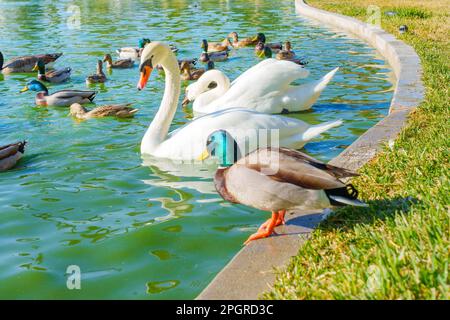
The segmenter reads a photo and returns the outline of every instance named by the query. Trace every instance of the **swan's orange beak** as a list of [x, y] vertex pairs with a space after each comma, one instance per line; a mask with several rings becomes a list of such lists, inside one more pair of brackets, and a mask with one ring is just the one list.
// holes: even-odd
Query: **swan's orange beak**
[[140, 74], [140, 78], [138, 83], [137, 85], [137, 89], [140, 90], [144, 89], [150, 77], [151, 73], [153, 69], [149, 66], [144, 66]]

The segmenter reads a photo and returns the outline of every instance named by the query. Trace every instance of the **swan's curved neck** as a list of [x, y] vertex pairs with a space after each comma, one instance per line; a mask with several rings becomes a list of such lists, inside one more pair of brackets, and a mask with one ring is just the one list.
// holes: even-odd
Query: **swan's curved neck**
[[172, 52], [168, 52], [167, 56], [161, 64], [164, 70], [165, 76], [165, 90], [159, 109], [145, 134], [141, 144], [141, 153], [150, 153], [156, 149], [166, 138], [177, 108], [180, 91], [180, 87], [181, 83], [180, 78], [180, 73], [177, 60]]

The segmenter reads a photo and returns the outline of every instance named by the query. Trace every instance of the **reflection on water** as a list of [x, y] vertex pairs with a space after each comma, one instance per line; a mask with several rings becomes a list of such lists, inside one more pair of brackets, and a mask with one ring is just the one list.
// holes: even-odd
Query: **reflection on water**
[[[202, 167], [178, 164], [139, 156], [139, 143], [159, 104], [163, 91], [164, 77], [155, 73], [147, 90], [138, 93], [135, 88], [139, 75], [136, 67], [130, 70], [112, 70], [104, 86], [98, 86], [97, 104], [132, 102], [140, 110], [134, 119], [75, 121], [67, 116], [68, 109], [35, 107], [33, 93], [17, 94], [31, 76], [20, 74], [0, 76], [0, 143], [26, 138], [29, 142], [26, 156], [16, 169], [0, 174], [0, 298], [194, 298], [239, 249], [244, 239], [268, 216], [256, 210], [226, 203], [215, 193], [211, 177], [214, 171], [213, 164]], [[51, 92], [65, 88], [86, 88], [84, 78], [94, 71], [96, 60], [120, 47], [136, 45], [137, 39], [144, 37], [176, 43], [180, 50], [179, 57], [191, 58], [199, 55], [202, 37], [217, 42], [233, 30], [246, 37], [262, 30], [270, 41], [291, 41], [296, 52], [308, 59], [312, 78], [318, 78], [338, 66], [340, 70], [312, 110], [290, 116], [314, 123], [344, 118], [346, 124], [323, 135], [322, 139], [308, 143], [306, 151], [321, 159], [330, 160], [387, 113], [391, 94], [391, 71], [377, 53], [360, 41], [303, 20], [294, 13], [293, 1], [212, 1], [95, 1], [54, 1], [0, 2], [0, 47], [6, 59], [19, 55], [43, 52], [65, 52], [55, 66], [73, 68], [72, 80], [66, 84], [48, 86]], [[232, 51], [230, 62], [215, 64], [232, 79], [259, 61], [251, 48]], [[82, 291], [67, 290], [65, 274], [68, 265], [78, 265], [82, 273]], [[182, 125], [192, 117], [192, 109], [179, 107], [173, 122], [173, 129]], [[69, 5], [80, 6], [80, 29], [70, 28], [67, 22], [73, 12], [68, 10]]]

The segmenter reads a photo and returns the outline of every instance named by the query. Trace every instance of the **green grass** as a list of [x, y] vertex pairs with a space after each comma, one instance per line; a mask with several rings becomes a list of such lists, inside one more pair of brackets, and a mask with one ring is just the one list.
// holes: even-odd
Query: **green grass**
[[[353, 16], [365, 21], [365, 9], [368, 4], [378, 4], [383, 12], [392, 10], [398, 12], [395, 17], [382, 17], [382, 27], [413, 46], [421, 58], [424, 71], [423, 79], [427, 92], [424, 102], [410, 115], [407, 125], [396, 140], [392, 149], [387, 147], [360, 170], [361, 176], [351, 181], [360, 191], [361, 197], [371, 205], [367, 208], [342, 208], [319, 226], [284, 271], [279, 270], [277, 280], [272, 290], [262, 295], [266, 299], [450, 299], [449, 261], [450, 245], [450, 203], [449, 164], [450, 154], [449, 69], [448, 16], [444, 1], [427, 2], [422, 0], [403, 1], [385, 0], [310, 0], [310, 4], [323, 9]], [[410, 32], [400, 36], [397, 31], [400, 24], [407, 24]]]
[[426, 11], [419, 8], [397, 8], [395, 9], [396, 15], [397, 17], [402, 18], [413, 18], [424, 19], [429, 18], [433, 15], [431, 13]]

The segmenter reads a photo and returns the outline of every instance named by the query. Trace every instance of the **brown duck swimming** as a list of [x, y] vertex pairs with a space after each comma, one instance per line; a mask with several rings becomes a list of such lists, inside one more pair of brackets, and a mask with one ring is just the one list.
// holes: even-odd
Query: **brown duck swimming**
[[233, 46], [232, 45], [228, 37], [221, 42], [207, 42], [208, 48], [207, 46], [207, 51], [210, 52], [218, 52], [227, 51], [231, 50], [228, 48]]
[[268, 237], [274, 232], [274, 228], [284, 222], [284, 216], [287, 210], [297, 209], [302, 210], [319, 210], [335, 206], [351, 205], [358, 206], [367, 206], [357, 199], [358, 192], [352, 185], [344, 183], [340, 179], [359, 175], [348, 170], [323, 163], [301, 152], [286, 148], [270, 148], [259, 149], [240, 159], [239, 147], [233, 137], [226, 130], [219, 130], [214, 132], [208, 137], [205, 150], [198, 160], [206, 159], [211, 155], [218, 159], [219, 167], [215, 175], [214, 180], [217, 191], [224, 199], [233, 203], [243, 204], [258, 209], [272, 212], [272, 217], [259, 228], [258, 232], [250, 236], [245, 243], [258, 239]]
[[86, 83], [88, 84], [103, 83], [107, 81], [107, 78], [103, 71], [102, 62], [102, 60], [98, 60], [97, 63], [97, 70], [95, 74], [89, 75], [86, 79]]
[[181, 79], [184, 80], [198, 80], [205, 72], [209, 70], [214, 69], [214, 62], [210, 61], [208, 61], [206, 69], [202, 68], [196, 69], [191, 67], [191, 64], [187, 61], [183, 61], [180, 68], [181, 74]]
[[107, 66], [107, 68], [131, 68], [134, 66], [134, 62], [133, 59], [130, 58], [126, 59], [119, 59], [115, 61], [113, 61], [111, 56], [110, 54], [106, 54], [104, 57], [103, 62], [106, 62]]
[[45, 64], [47, 64], [55, 61], [63, 54], [61, 53], [46, 54], [23, 56], [17, 57], [10, 60], [4, 63], [4, 58], [2, 53], [0, 51], [0, 69], [3, 74], [16, 73], [31, 73], [37, 62], [41, 61]]
[[256, 45], [259, 41], [262, 41], [262, 39], [257, 37], [259, 36], [258, 35], [254, 37], [246, 38], [239, 40], [239, 36], [238, 36], [237, 32], [232, 32], [227, 36], [230, 37], [232, 39], [231, 44], [234, 48], [239, 48]]
[[291, 43], [288, 41], [286, 41], [285, 45], [283, 50], [281, 50], [276, 54], [276, 58], [279, 60], [290, 60], [294, 58], [295, 57], [295, 53], [291, 50]]
[[0, 172], [8, 170], [14, 167], [21, 157], [23, 156], [24, 152], [24, 148], [26, 144], [26, 141], [21, 141], [23, 142], [19, 142], [3, 146], [0, 146]]
[[89, 111], [81, 105], [77, 103], [75, 103], [70, 106], [70, 115], [71, 115], [79, 119], [83, 119], [84, 120], [92, 118], [105, 117], [111, 117], [126, 118], [133, 117], [138, 110], [130, 107], [132, 103], [126, 104], [106, 105], [97, 107]]

